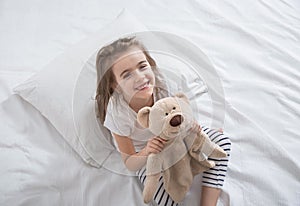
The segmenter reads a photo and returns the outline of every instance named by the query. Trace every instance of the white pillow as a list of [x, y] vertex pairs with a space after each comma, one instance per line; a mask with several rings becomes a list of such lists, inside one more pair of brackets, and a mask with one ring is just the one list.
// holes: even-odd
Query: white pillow
[[[123, 10], [114, 21], [97, 32], [78, 43], [70, 48], [64, 53], [53, 60], [39, 72], [14, 89], [14, 91], [40, 111], [53, 125], [61, 134], [74, 150], [82, 157], [84, 161], [96, 167], [101, 166], [105, 160], [114, 149], [110, 141], [109, 134], [101, 135], [102, 131], [97, 123], [94, 106], [95, 101], [91, 99], [96, 89], [96, 76], [95, 69], [86, 71], [82, 68], [88, 64], [96, 65], [94, 61], [86, 63], [88, 59], [92, 60], [91, 55], [95, 54], [99, 48], [120, 37], [137, 32], [146, 30], [145, 26], [137, 21], [135, 17], [125, 10]], [[76, 86], [78, 78], [86, 78], [86, 91], [89, 95], [89, 100], [84, 102], [89, 104], [81, 111], [73, 111], [74, 107], [73, 102], [74, 95], [77, 95]], [[94, 126], [94, 131], [85, 131], [84, 127], [78, 127], [78, 123], [83, 123], [77, 119], [81, 119], [85, 121], [84, 125]], [[91, 138], [79, 137], [87, 134]], [[80, 73], [83, 72], [90, 72], [85, 76]], [[92, 84], [93, 88], [90, 88]]]
[[[112, 23], [74, 46], [52, 61], [43, 69], [39, 72], [14, 89], [15, 92], [38, 109], [53, 125], [63, 137], [84, 161], [95, 167], [103, 166], [106, 168], [118, 173], [131, 174], [125, 169], [124, 164], [120, 164], [121, 160], [120, 156], [114, 146], [112, 141], [111, 134], [102, 128], [96, 117], [95, 105], [96, 77], [95, 61], [97, 51], [104, 45], [123, 36], [134, 33], [146, 46], [163, 71], [167, 78], [168, 85], [173, 93], [180, 91], [185, 92], [192, 99], [206, 92], [207, 88], [200, 75], [203, 75], [207, 79], [211, 79], [213, 68], [207, 57], [194, 45], [175, 35], [161, 32], [141, 32], [147, 31], [146, 27], [137, 21], [131, 14], [124, 10]], [[198, 113], [198, 101], [194, 101], [194, 107]]]

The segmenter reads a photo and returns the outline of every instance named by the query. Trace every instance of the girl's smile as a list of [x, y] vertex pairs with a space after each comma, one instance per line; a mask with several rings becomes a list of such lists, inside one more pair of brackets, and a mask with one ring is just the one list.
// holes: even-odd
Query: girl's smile
[[142, 90], [149, 89], [150, 88], [149, 81], [147, 81], [147, 82], [141, 85], [134, 89], [138, 90]]
[[132, 106], [136, 105], [149, 104], [152, 100], [153, 89], [155, 85], [155, 76], [149, 63], [146, 58], [144, 54], [139, 48], [133, 47], [126, 52], [117, 59], [112, 68], [113, 73], [115, 77], [116, 83], [115, 91], [122, 93], [126, 101]]

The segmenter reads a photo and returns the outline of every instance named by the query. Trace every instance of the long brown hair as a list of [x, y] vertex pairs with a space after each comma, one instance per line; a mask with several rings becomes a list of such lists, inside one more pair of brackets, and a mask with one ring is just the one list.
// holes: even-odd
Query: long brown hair
[[98, 109], [98, 117], [100, 118], [100, 122], [103, 124], [105, 119], [108, 102], [114, 91], [114, 85], [116, 82], [115, 77], [111, 69], [114, 63], [114, 61], [130, 48], [135, 47], [139, 48], [143, 52], [153, 71], [155, 75], [156, 84], [156, 88], [163, 90], [163, 94], [164, 92], [167, 97], [167, 88], [164, 79], [160, 73], [158, 72], [155, 60], [152, 58], [146, 49], [143, 44], [134, 37], [124, 37], [126, 38], [121, 38], [115, 41], [108, 45], [101, 48], [97, 54], [96, 62], [97, 76], [97, 83], [96, 98]]

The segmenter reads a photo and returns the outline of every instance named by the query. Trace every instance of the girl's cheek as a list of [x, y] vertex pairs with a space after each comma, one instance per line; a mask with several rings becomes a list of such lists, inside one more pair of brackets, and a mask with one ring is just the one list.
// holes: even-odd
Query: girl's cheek
[[122, 83], [120, 85], [123, 90], [130, 90], [128, 89], [133, 88], [134, 84], [132, 83], [135, 81], [131, 80], [126, 80], [122, 81]]
[[120, 79], [119, 85], [123, 87], [127, 85], [129, 81], [130, 83], [130, 80], [128, 79], [122, 79], [121, 81]]

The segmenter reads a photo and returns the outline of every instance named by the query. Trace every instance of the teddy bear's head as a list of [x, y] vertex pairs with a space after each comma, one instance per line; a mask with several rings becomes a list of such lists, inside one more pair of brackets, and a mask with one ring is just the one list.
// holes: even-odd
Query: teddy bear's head
[[138, 113], [137, 119], [140, 125], [145, 128], [149, 128], [150, 131], [154, 134], [168, 140], [178, 136], [180, 134], [186, 130], [187, 126], [191, 123], [192, 117], [192, 110], [189, 103], [188, 99], [183, 93], [179, 93], [172, 97], [167, 97], [159, 100], [151, 107], [143, 107]]

